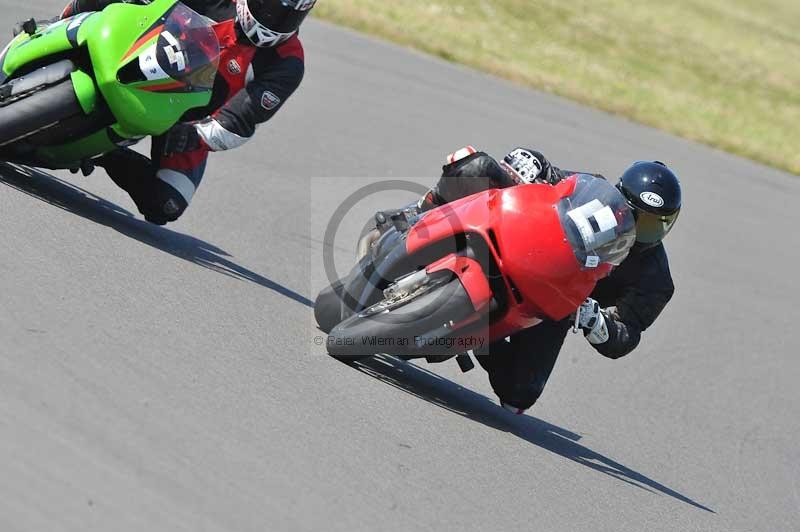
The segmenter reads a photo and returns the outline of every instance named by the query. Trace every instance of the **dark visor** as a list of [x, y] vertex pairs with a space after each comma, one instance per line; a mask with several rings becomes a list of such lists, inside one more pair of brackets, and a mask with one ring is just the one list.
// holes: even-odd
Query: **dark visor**
[[288, 3], [281, 0], [264, 0], [259, 3], [259, 9], [250, 11], [258, 23], [274, 32], [287, 34], [296, 31], [300, 26], [310, 11], [311, 10], [297, 10]]
[[639, 211], [636, 214], [636, 241], [645, 244], [651, 244], [659, 242], [668, 234], [677, 219], [679, 212], [669, 215], [660, 215]]

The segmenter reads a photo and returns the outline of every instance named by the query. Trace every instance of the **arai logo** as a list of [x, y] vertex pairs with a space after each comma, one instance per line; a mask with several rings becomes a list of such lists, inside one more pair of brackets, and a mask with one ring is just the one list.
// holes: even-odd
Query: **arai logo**
[[646, 204], [653, 207], [658, 208], [663, 207], [665, 202], [661, 196], [656, 193], [647, 191], [640, 194], [640, 199]]

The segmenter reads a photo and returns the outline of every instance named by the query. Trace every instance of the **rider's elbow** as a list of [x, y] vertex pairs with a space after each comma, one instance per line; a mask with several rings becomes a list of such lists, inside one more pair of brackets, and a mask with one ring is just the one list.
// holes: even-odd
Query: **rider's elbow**
[[609, 340], [603, 343], [594, 345], [595, 349], [604, 356], [611, 359], [619, 359], [631, 353], [639, 345], [641, 338], [641, 331], [634, 327], [626, 325], [623, 323], [609, 320]]

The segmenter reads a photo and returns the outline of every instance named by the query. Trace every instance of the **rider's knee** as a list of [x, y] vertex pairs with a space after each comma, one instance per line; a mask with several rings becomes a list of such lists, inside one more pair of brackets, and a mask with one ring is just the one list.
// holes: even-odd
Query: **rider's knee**
[[534, 406], [544, 391], [544, 384], [538, 381], [534, 381], [525, 385], [518, 385], [501, 388], [495, 388], [495, 392], [504, 408], [520, 414]]
[[145, 219], [160, 226], [178, 220], [188, 207], [195, 192], [196, 188], [193, 182], [182, 173], [169, 170], [160, 170], [155, 181], [150, 201], [143, 211]]

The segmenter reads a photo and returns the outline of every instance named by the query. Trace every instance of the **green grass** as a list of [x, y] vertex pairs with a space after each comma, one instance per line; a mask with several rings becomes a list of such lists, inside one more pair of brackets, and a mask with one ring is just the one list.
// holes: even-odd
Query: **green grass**
[[323, 18], [458, 62], [645, 123], [800, 175], [800, 0], [494, 0], [438, 0], [320, 0], [316, 10]]

